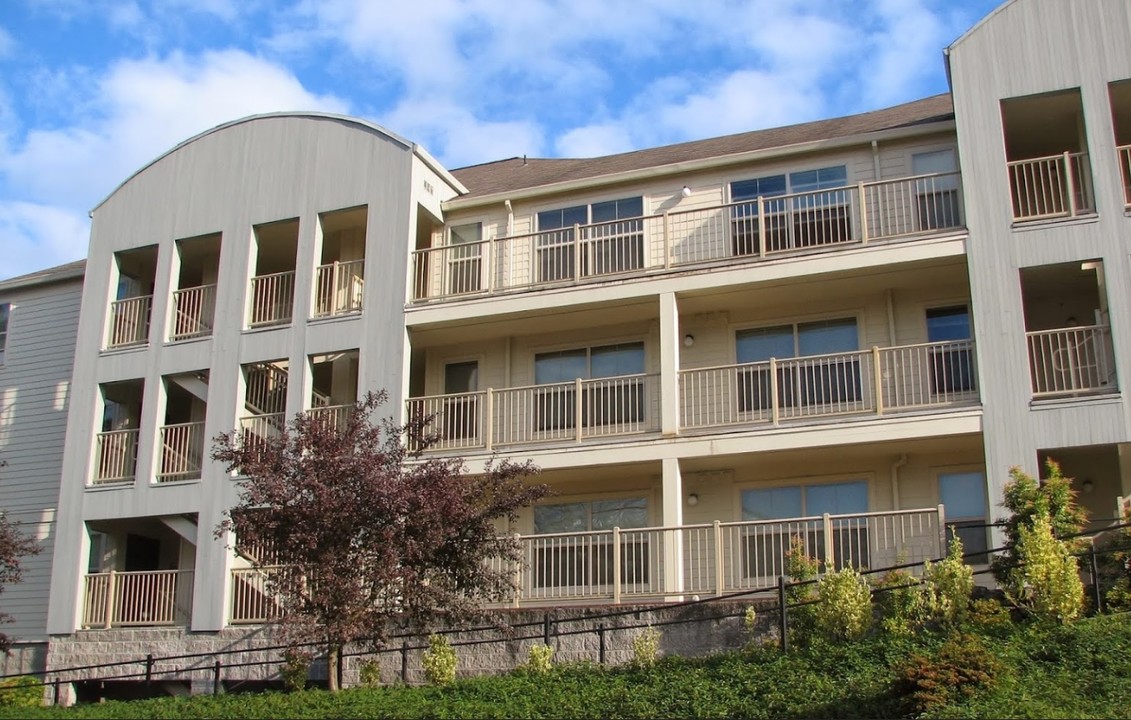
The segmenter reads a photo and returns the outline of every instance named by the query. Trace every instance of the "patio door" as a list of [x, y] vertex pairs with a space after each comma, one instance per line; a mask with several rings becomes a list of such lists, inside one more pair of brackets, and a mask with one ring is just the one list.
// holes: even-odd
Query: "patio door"
[[472, 393], [478, 392], [478, 361], [468, 361], [466, 362], [450, 363], [445, 365], [445, 377], [444, 394], [449, 397], [445, 399], [441, 426], [446, 439], [469, 439], [478, 437], [479, 427], [479, 396]]

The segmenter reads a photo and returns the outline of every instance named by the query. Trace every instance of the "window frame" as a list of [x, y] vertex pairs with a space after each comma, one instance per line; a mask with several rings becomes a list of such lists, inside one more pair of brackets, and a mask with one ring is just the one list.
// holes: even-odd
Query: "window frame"
[[[955, 475], [979, 474], [982, 480], [981, 487], [982, 491], [983, 513], [982, 517], [968, 516], [950, 517], [948, 512], [945, 521], [947, 531], [945, 536], [948, 548], [952, 534], [950, 529], [953, 525], [957, 530], [977, 528], [972, 526], [985, 525], [982, 529], [987, 550], [993, 546], [990, 536], [990, 514], [992, 505], [989, 497], [986, 470], [985, 465], [973, 464], [955, 465], [932, 467], [931, 472], [934, 482], [934, 495], [943, 506], [942, 483], [944, 476]], [[986, 565], [989, 561], [989, 553], [985, 552], [965, 558], [966, 563], [972, 565]], [[964, 540], [964, 553], [972, 552]]]
[[[644, 218], [648, 216], [646, 195], [614, 196], [578, 204], [549, 207], [532, 210], [534, 242], [536, 283], [547, 283], [630, 272], [644, 269], [646, 262], [644, 240]], [[565, 225], [549, 228], [543, 227], [543, 215], [559, 212], [575, 211], [585, 209], [585, 222], [575, 224], [587, 228], [592, 236], [586, 238], [586, 230], [581, 231], [581, 238], [574, 238], [574, 225]], [[640, 214], [594, 222], [594, 206], [639, 201]], [[575, 267], [575, 245], [579, 239], [583, 244], [580, 254], [582, 268]], [[613, 228], [610, 232], [595, 230], [591, 226], [601, 222], [601, 228]]]
[[[576, 380], [592, 380], [641, 377], [648, 374], [648, 343], [645, 338], [637, 338], [578, 347], [574, 344], [532, 352], [530, 383], [535, 387], [545, 386], [548, 391], [541, 393], [535, 392], [533, 420], [536, 433], [555, 432], [577, 428], [575, 389], [560, 387]], [[609, 401], [618, 403], [619, 409], [616, 414], [622, 424], [639, 424], [647, 421], [649, 411], [645, 383], [642, 378], [640, 382], [609, 388], [584, 386], [583, 391], [581, 428], [590, 428], [608, 426], [604, 413], [597, 413], [598, 417], [591, 416], [591, 410], [599, 410]], [[625, 374], [594, 377], [592, 370], [593, 350], [629, 345], [641, 347], [641, 370]], [[537, 382], [539, 355], [575, 352], [585, 350], [586, 376], [548, 382]], [[630, 403], [626, 413], [622, 404], [627, 399]], [[592, 395], [597, 399], [587, 401], [584, 395]], [[556, 386], [559, 390], [548, 390]]]
[[9, 361], [10, 354], [8, 344], [8, 339], [11, 333], [12, 312], [14, 304], [10, 302], [0, 302], [0, 368], [3, 368]]

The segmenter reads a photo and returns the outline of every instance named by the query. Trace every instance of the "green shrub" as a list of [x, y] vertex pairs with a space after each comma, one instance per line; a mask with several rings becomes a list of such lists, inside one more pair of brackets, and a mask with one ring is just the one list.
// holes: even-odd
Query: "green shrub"
[[1012, 616], [1009, 610], [996, 600], [987, 598], [974, 600], [971, 605], [968, 622], [971, 626], [979, 631], [990, 635], [999, 636], [1008, 633], [1014, 626]]
[[791, 583], [808, 583], [800, 585], [794, 585], [786, 589], [786, 601], [790, 607], [788, 611], [790, 633], [795, 640], [803, 642], [814, 630], [816, 606], [812, 604], [802, 604], [815, 600], [817, 591], [814, 583], [808, 582], [817, 578], [821, 565], [820, 561], [806, 554], [804, 541], [800, 535], [794, 535], [790, 542], [790, 548], [785, 557], [786, 572]]
[[434, 634], [429, 636], [429, 648], [424, 652], [422, 660], [426, 678], [430, 684], [440, 686], [447, 685], [454, 681], [456, 675], [457, 661], [456, 653], [445, 636]]
[[554, 652], [554, 648], [548, 645], [542, 644], [535, 644], [530, 647], [529, 652], [527, 667], [532, 671], [539, 674], [547, 674], [552, 668], [552, 659]]
[[956, 534], [950, 541], [947, 557], [935, 564], [927, 560], [924, 564], [923, 577], [925, 585], [924, 594], [925, 609], [929, 617], [935, 621], [950, 625], [960, 625], [967, 617], [974, 585], [972, 568], [963, 562], [963, 546]]
[[658, 660], [660, 633], [656, 628], [649, 626], [632, 639], [633, 667], [644, 669], [653, 667]]
[[873, 619], [871, 590], [865, 579], [851, 565], [840, 570], [828, 573], [818, 582], [817, 591], [819, 601], [815, 613], [815, 625], [826, 639], [852, 641], [861, 638], [868, 632]]
[[975, 635], [959, 634], [952, 637], [944, 643], [935, 656], [913, 653], [897, 670], [896, 691], [905, 701], [907, 711], [913, 715], [918, 715], [946, 705], [961, 697], [970, 697], [980, 690], [993, 686], [996, 677], [1002, 670], [1002, 665]]
[[380, 664], [377, 660], [371, 659], [360, 662], [359, 670], [359, 681], [362, 686], [370, 688], [381, 687], [381, 677]]
[[288, 691], [293, 692], [301, 691], [305, 688], [312, 657], [311, 653], [293, 648], [288, 648], [283, 655], [283, 662], [280, 675], [284, 685]]
[[[1122, 528], [1104, 547], [1105, 552], [1100, 556], [1101, 578], [1105, 578], [1112, 584], [1104, 596], [1108, 610], [1131, 611], [1131, 526]], [[1122, 518], [1123, 523], [1131, 523], [1131, 510], [1126, 510]]]
[[[1071, 480], [1063, 476], [1057, 463], [1050, 459], [1046, 463], [1046, 479], [1039, 482], [1016, 466], [1010, 470], [1010, 478], [1003, 490], [1003, 506], [1012, 513], [1005, 521], [1004, 531], [1007, 541], [1006, 550], [992, 561], [993, 574], [1000, 583], [1007, 583], [1009, 571], [1019, 562], [1016, 546], [1021, 536], [1020, 531], [1022, 527], [1032, 527], [1035, 518], [1039, 516], [1047, 517], [1054, 537], [1063, 538], [1080, 532], [1086, 521], [1086, 513], [1075, 504], [1075, 493], [1071, 488]], [[1069, 551], [1074, 552], [1083, 548], [1083, 541], [1077, 538], [1067, 541]]]
[[1084, 593], [1076, 558], [1070, 554], [1065, 544], [1054, 537], [1051, 523], [1046, 511], [1038, 511], [1029, 524], [1019, 526], [1014, 553], [1019, 565], [1008, 570], [1005, 577], [1004, 589], [1010, 600], [1039, 619], [1060, 622], [1071, 622], [1083, 612]]
[[42, 706], [43, 697], [43, 683], [38, 679], [31, 677], [19, 677], [6, 680], [0, 680], [0, 707], [15, 708], [30, 708]]
[[892, 570], [875, 580], [875, 588], [880, 591], [875, 593], [874, 598], [879, 611], [881, 629], [886, 633], [899, 636], [909, 636], [923, 618], [925, 609], [924, 590], [919, 580], [907, 570]]

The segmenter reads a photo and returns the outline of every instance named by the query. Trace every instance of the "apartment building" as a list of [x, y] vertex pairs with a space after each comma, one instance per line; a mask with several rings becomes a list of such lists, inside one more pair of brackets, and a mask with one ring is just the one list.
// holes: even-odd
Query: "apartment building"
[[262, 571], [250, 569], [213, 533], [239, 482], [207, 458], [210, 438], [224, 431], [270, 436], [298, 411], [336, 415], [368, 389], [387, 389], [390, 412], [403, 418], [431, 415], [444, 438], [430, 453], [463, 457], [474, 472], [492, 457], [533, 458], [558, 494], [526, 512], [515, 527], [525, 554], [511, 606], [657, 602], [767, 586], [776, 580], [792, 537], [831, 565], [878, 566], [938, 557], [951, 524], [971, 551], [987, 548], [1009, 466], [1035, 470], [1044, 456], [1060, 459], [1094, 517], [1111, 517], [1118, 497], [1131, 495], [1131, 413], [1117, 380], [1131, 371], [1131, 320], [1126, 311], [1131, 164], [1131, 6], [1124, 0], [1012, 0], [956, 41], [946, 52], [953, 93], [859, 115], [589, 159], [510, 159], [447, 172], [420, 147], [361, 119], [305, 113], [258, 116], [223, 125], [179, 145], [131, 177], [94, 210], [63, 457], [47, 623], [50, 666], [61, 667], [116, 647], [137, 654], [130, 628], [162, 628], [145, 637], [165, 649], [225, 647], [273, 615]]
[[84, 263], [80, 261], [0, 282], [0, 463], [0, 508], [9, 519], [19, 523], [22, 532], [40, 541], [41, 553], [21, 560], [22, 582], [4, 588], [0, 606], [13, 620], [0, 629], [14, 640], [11, 653], [0, 657], [1, 673], [20, 672], [43, 667], [47, 650], [46, 603], [50, 585], [62, 460], [81, 295]]

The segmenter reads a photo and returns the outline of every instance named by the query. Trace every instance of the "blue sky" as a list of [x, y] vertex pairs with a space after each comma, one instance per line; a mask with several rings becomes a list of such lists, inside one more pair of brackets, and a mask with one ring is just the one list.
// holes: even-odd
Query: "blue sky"
[[587, 156], [604, 154], [871, 110], [947, 90], [941, 49], [996, 6], [999, 0], [345, 0], [0, 0], [0, 248], [0, 279], [84, 257], [87, 242], [89, 210], [133, 171], [181, 140], [225, 121], [255, 113], [288, 110], [323, 110], [363, 116], [423, 145], [449, 168], [514, 156]]

